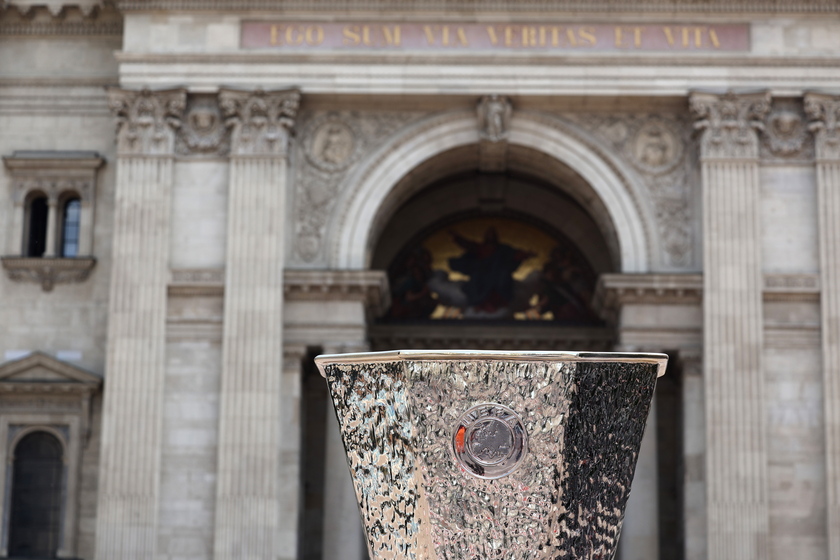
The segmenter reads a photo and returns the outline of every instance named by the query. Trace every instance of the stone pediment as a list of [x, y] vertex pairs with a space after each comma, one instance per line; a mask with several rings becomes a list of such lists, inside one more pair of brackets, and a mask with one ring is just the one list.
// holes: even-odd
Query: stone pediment
[[75, 366], [39, 352], [35, 352], [23, 358], [5, 363], [0, 366], [0, 392], [27, 390], [28, 391], [49, 391], [57, 389], [64, 392], [94, 392], [102, 383], [102, 377]]

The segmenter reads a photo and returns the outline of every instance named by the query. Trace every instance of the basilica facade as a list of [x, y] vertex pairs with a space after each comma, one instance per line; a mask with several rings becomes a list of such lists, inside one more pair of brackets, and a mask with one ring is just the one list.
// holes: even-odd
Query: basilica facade
[[0, 558], [157, 559], [360, 560], [368, 556], [331, 401], [311, 358], [320, 353], [407, 348], [666, 352], [670, 369], [658, 382], [621, 537], [619, 560], [840, 560], [840, 4], [835, 0], [493, 0], [7, 0], [0, 2], [0, 408]]

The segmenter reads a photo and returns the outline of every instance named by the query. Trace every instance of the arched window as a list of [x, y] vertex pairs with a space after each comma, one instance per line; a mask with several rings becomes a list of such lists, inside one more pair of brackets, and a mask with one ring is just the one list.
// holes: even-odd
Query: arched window
[[61, 234], [60, 257], [74, 257], [78, 256], [79, 249], [80, 229], [81, 202], [78, 197], [71, 197], [66, 200], [63, 205]]
[[34, 558], [55, 558], [59, 546], [63, 465], [62, 456], [62, 445], [56, 437], [45, 431], [37, 431], [24, 436], [17, 445], [14, 452], [8, 550], [9, 557]]
[[45, 251], [47, 243], [47, 235], [48, 215], [49, 209], [47, 197], [42, 195], [35, 195], [29, 201], [26, 244], [26, 256], [33, 257], [42, 257]]

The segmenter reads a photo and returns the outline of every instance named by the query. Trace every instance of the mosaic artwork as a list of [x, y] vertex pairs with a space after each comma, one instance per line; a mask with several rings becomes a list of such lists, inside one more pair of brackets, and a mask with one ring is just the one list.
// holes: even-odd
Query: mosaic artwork
[[405, 249], [395, 260], [389, 271], [392, 299], [389, 320], [449, 319], [553, 321], [576, 325], [596, 324], [600, 321], [590, 305], [596, 276], [588, 262], [570, 242], [523, 222], [506, 218], [479, 218], [460, 221], [432, 232]]

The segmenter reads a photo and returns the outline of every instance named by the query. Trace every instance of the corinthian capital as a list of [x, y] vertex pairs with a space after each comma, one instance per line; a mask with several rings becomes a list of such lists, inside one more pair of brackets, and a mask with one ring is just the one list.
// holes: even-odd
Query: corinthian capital
[[763, 122], [765, 115], [769, 112], [771, 100], [769, 92], [745, 94], [737, 94], [730, 92], [721, 95], [695, 92], [690, 95], [690, 108], [696, 120], [694, 128], [702, 131], [701, 142], [701, 158], [706, 159], [755, 159], [759, 157], [758, 131], [763, 130], [764, 126]]
[[117, 130], [118, 152], [122, 155], [168, 155], [173, 153], [175, 137], [175, 130], [181, 126], [183, 112], [186, 106], [186, 89], [178, 89], [154, 91], [144, 89], [139, 91], [108, 88], [109, 107], [118, 119]]
[[221, 90], [219, 94], [220, 106], [225, 115], [227, 125], [232, 128], [231, 155], [286, 156], [289, 134], [294, 125], [301, 93], [296, 89], [267, 92], [259, 89], [253, 92], [233, 90]]
[[840, 161], [840, 96], [811, 93], [806, 93], [804, 100], [805, 110], [810, 120], [809, 127], [815, 134], [816, 146], [816, 156], [818, 160], [831, 160]]

